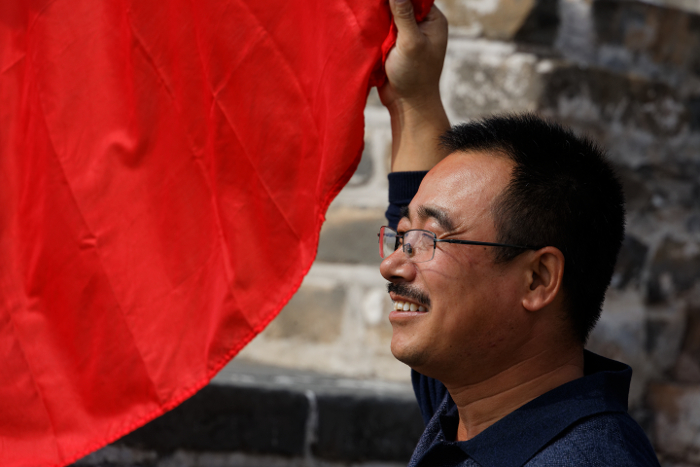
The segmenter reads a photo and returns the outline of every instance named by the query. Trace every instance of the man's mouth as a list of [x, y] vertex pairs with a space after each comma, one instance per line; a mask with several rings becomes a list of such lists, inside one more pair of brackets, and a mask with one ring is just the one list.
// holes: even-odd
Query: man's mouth
[[398, 301], [394, 301], [394, 311], [412, 311], [425, 312], [428, 310], [423, 306], [419, 305], [406, 301], [396, 300]]
[[430, 307], [430, 300], [428, 296], [419, 289], [409, 285], [403, 284], [387, 283], [387, 289], [394, 304], [394, 311], [400, 311], [427, 312]]

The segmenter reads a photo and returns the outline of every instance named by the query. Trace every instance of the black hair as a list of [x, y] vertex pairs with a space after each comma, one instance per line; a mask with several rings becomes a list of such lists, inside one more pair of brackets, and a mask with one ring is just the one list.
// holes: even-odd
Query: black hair
[[[509, 157], [515, 164], [510, 182], [494, 201], [491, 208], [500, 244], [555, 246], [562, 252], [565, 258], [563, 286], [567, 317], [577, 338], [584, 344], [600, 316], [606, 290], [610, 282], [619, 250], [624, 236], [625, 212], [622, 186], [604, 151], [589, 139], [577, 136], [570, 130], [531, 114], [496, 116], [455, 126], [441, 137], [441, 144], [451, 152], [477, 151]], [[524, 251], [512, 248], [495, 248], [496, 262], [508, 262]]]

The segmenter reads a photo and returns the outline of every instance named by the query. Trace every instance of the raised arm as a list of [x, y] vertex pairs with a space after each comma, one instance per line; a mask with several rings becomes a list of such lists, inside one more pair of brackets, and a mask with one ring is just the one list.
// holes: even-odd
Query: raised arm
[[[386, 62], [387, 83], [379, 90], [381, 100], [390, 111], [392, 130], [392, 173], [389, 178], [389, 207], [386, 214], [389, 224], [395, 228], [400, 218], [401, 207], [409, 204], [416, 192], [424, 174], [419, 171], [428, 171], [448, 154], [438, 146], [438, 137], [451, 127], [440, 98], [439, 81], [447, 46], [447, 20], [434, 5], [424, 22], [416, 24], [411, 1], [390, 0], [390, 4], [398, 30], [397, 45], [391, 50]], [[426, 425], [447, 393], [445, 386], [438, 381], [411, 370], [412, 380], [418, 404]]]
[[410, 0], [390, 0], [390, 5], [398, 31], [397, 43], [388, 55], [386, 63], [387, 82], [379, 90], [380, 99], [390, 112], [392, 129], [392, 171], [422, 171], [430, 169], [447, 155], [437, 144], [438, 136], [451, 127], [440, 98], [439, 81], [447, 46], [447, 21], [437, 7], [433, 6], [424, 22], [417, 24], [414, 16], [413, 7]]

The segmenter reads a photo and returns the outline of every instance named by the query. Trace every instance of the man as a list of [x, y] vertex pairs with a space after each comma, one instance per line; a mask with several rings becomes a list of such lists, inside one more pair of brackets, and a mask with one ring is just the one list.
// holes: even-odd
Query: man
[[584, 343], [597, 320], [624, 233], [624, 203], [621, 186], [598, 147], [560, 127], [532, 116], [500, 117], [450, 128], [440, 100], [438, 83], [446, 46], [446, 20], [435, 7], [420, 26], [414, 22], [410, 0], [390, 1], [400, 35], [386, 63], [388, 82], [379, 92], [391, 115], [393, 143], [388, 218], [391, 224], [380, 231], [381, 273], [389, 282], [388, 289], [395, 306], [389, 317], [393, 327], [392, 354], [412, 368], [414, 387], [427, 427], [411, 460], [411, 466], [659, 465], [652, 448], [640, 427], [627, 414], [630, 367], [584, 351]]

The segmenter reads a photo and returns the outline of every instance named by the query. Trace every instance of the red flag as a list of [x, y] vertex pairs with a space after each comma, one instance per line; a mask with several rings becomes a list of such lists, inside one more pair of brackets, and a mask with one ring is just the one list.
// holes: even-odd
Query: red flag
[[[382, 80], [381, 51], [391, 45], [389, 10], [385, 0], [202, 0], [140, 1], [132, 0], [4, 0], [0, 5], [0, 352], [0, 466], [65, 465], [116, 439], [183, 401], [197, 391], [274, 317], [299, 286], [315, 255], [319, 230], [329, 203], [355, 170], [362, 148], [363, 110], [369, 86]], [[416, 10], [424, 17], [432, 1], [422, 0]]]

